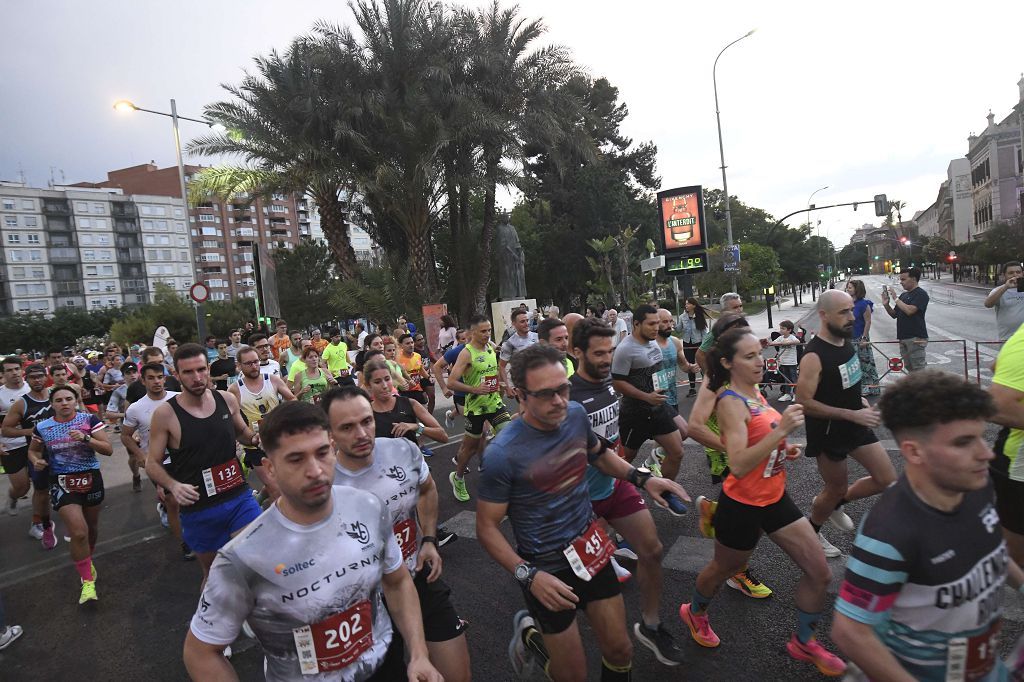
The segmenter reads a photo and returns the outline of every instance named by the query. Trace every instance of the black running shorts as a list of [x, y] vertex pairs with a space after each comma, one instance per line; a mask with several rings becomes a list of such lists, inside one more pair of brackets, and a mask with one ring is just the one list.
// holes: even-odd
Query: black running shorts
[[419, 597], [422, 614], [425, 639], [429, 642], [441, 642], [448, 641], [462, 635], [465, 629], [465, 622], [458, 615], [450, 599], [451, 591], [449, 586], [440, 578], [432, 583], [428, 582], [429, 567], [425, 566], [416, 576], [414, 581]]
[[1016, 481], [1001, 473], [990, 470], [990, 476], [993, 482], [996, 499], [996, 506], [1000, 521], [1000, 525], [1007, 530], [1020, 535], [1024, 535], [1024, 482]]
[[[54, 511], [69, 505], [77, 505], [83, 507], [90, 507], [100, 505], [105, 497], [105, 492], [102, 475], [99, 469], [84, 472], [61, 474], [49, 474], [51, 505]], [[91, 477], [91, 485], [85, 490], [79, 490], [82, 477]]]
[[863, 446], [877, 443], [878, 439], [872, 429], [854, 423], [835, 420], [829, 420], [825, 428], [807, 428], [807, 444], [805, 450], [805, 456], [815, 458], [823, 453], [829, 460], [840, 461], [845, 460], [851, 452]]
[[574, 621], [578, 610], [585, 610], [588, 603], [616, 597], [622, 593], [610, 560], [607, 565], [588, 581], [581, 580], [568, 566], [563, 570], [551, 573], [571, 588], [579, 599], [575, 608], [561, 611], [550, 611], [526, 588], [521, 586], [528, 610], [543, 634], [558, 634], [569, 628]]
[[474, 438], [478, 438], [483, 434], [485, 422], [489, 422], [496, 433], [507, 423], [511, 421], [511, 416], [506, 407], [503, 406], [496, 411], [491, 413], [474, 415], [465, 415], [465, 432], [467, 436]]
[[619, 421], [620, 434], [624, 448], [632, 450], [639, 450], [644, 443], [657, 437], [677, 431], [678, 427], [674, 420], [676, 414], [675, 410], [666, 404], [664, 404], [646, 413], [621, 413]]
[[0, 464], [8, 475], [14, 474], [20, 471], [29, 465], [27, 456], [28, 450], [28, 445], [15, 449], [9, 450], [0, 456]]
[[739, 551], [751, 551], [756, 547], [762, 532], [770, 534], [802, 518], [803, 514], [786, 493], [775, 503], [762, 507], [745, 504], [731, 498], [724, 492], [720, 492], [716, 510], [712, 520], [716, 540], [726, 547]]

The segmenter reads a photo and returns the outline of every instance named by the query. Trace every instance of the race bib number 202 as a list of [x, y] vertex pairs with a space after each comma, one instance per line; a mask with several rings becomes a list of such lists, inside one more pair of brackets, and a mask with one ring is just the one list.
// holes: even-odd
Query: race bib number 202
[[373, 641], [370, 603], [366, 600], [362, 600], [351, 607], [318, 623], [294, 629], [293, 636], [299, 658], [300, 668], [303, 675], [313, 675], [343, 668], [355, 661], [372, 646]]

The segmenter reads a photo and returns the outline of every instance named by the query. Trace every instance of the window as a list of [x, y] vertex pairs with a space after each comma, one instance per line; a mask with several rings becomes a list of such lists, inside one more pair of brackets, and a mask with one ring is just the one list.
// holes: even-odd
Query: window
[[30, 261], [38, 262], [42, 260], [42, 252], [39, 250], [29, 250]]
[[108, 298], [106, 303], [110, 306], [117, 306], [119, 302], [118, 299], [114, 298]]
[[89, 213], [89, 207], [87, 202], [79, 201], [75, 201], [75, 213]]
[[278, 205], [271, 205], [271, 212], [276, 213], [287, 213], [287, 207]]
[[157, 231], [168, 231], [168, 221], [164, 220], [155, 221], [155, 227]]
[[180, 247], [185, 247], [186, 245], [186, 239], [183, 237], [177, 237], [177, 245]]
[[202, 248], [218, 248], [218, 242], [214, 240], [202, 240]]
[[153, 230], [154, 228], [154, 221], [150, 220], [143, 220], [142, 223], [143, 229], [148, 230]]
[[155, 237], [152, 235], [145, 235], [144, 238], [144, 244], [148, 246], [154, 245], [155, 243]]
[[3, 210], [16, 210], [16, 203], [14, 199], [3, 198]]
[[15, 278], [25, 278], [25, 267], [12, 267], [12, 276]]
[[46, 295], [46, 285], [39, 283], [29, 283], [27, 284], [16, 284], [14, 288], [16, 296], [25, 296], [32, 295], [36, 296], [41, 295]]
[[36, 245], [40, 244], [40, 234], [27, 234], [27, 243]]
[[114, 275], [114, 270], [113, 266], [107, 265], [103, 265], [100, 272], [104, 275]]
[[116, 285], [115, 281], [107, 280], [102, 283], [105, 291], [116, 291]]
[[198, 217], [200, 222], [215, 222], [215, 216], [207, 214], [200, 214]]
[[112, 251], [108, 250], [100, 250], [99, 253], [100, 260], [112, 260]]
[[171, 260], [172, 258], [172, 251], [168, 250], [160, 250], [160, 255], [161, 259], [166, 260]]
[[175, 231], [179, 233], [184, 233], [185, 231], [184, 223], [176, 223]]
[[78, 226], [81, 228], [91, 228], [91, 220], [88, 218], [78, 218]]
[[25, 226], [30, 227], [37, 227], [38, 225], [37, 216], [24, 216], [24, 222]]
[[190, 266], [186, 264], [182, 263], [179, 267], [180, 269], [180, 274], [186, 275], [190, 274]]
[[201, 227], [203, 237], [204, 236], [216, 236], [218, 232], [216, 228], [212, 227]]
[[152, 215], [159, 216], [167, 216], [167, 211], [166, 207], [162, 206], [152, 206]]
[[187, 251], [179, 251], [179, 260], [185, 261], [189, 260], [189, 255]]
[[20, 244], [20, 234], [7, 234], [7, 244]]
[[13, 262], [22, 262], [25, 260], [23, 252], [18, 250], [12, 250], [9, 252], [10, 260]]
[[96, 251], [91, 249], [87, 249], [83, 251], [83, 259], [94, 260], [96, 259]]
[[170, 242], [170, 237], [166, 235], [160, 235], [158, 239], [158, 243], [161, 245], [170, 245], [171, 241]]
[[96, 281], [90, 281], [88, 284], [88, 292], [100, 292], [100, 282]]
[[34, 210], [35, 206], [34, 204], [34, 200], [30, 199], [22, 199], [22, 208], [26, 210]]
[[92, 206], [92, 213], [99, 214], [104, 214], [105, 212], [103, 203], [93, 202], [91, 206]]
[[13, 228], [18, 226], [18, 220], [16, 216], [5, 216], [4, 220], [5, 226], [9, 228]]
[[107, 225], [106, 223], [106, 219], [100, 218], [94, 219], [94, 227], [97, 229], [106, 229]]
[[93, 307], [102, 307], [102, 300], [100, 299], [91, 299], [90, 302], [90, 306]]
[[89, 246], [93, 244], [93, 235], [84, 234], [80, 236], [80, 244], [84, 245]]
[[85, 267], [85, 276], [97, 276], [97, 266], [90, 265]]
[[75, 301], [72, 299], [66, 299], [64, 302], [65, 307], [75, 307]]
[[175, 206], [174, 211], [174, 217], [183, 217], [183, 209]]
[[49, 311], [49, 305], [48, 301], [31, 301], [31, 310], [39, 312], [40, 311]]
[[31, 276], [35, 279], [44, 279], [45, 276], [43, 268], [32, 268], [31, 272]]
[[108, 235], [97, 235], [97, 243], [100, 245], [110, 245], [110, 239]]
[[29, 312], [30, 309], [29, 302], [25, 301], [19, 301], [17, 305], [18, 305], [18, 312]]

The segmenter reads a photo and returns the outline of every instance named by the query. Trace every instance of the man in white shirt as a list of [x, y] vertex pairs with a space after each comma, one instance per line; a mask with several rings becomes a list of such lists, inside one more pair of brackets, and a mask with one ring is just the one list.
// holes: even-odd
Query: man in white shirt
[[1024, 275], [1024, 269], [1019, 262], [1012, 261], [1004, 264], [1002, 269], [1004, 282], [1001, 286], [995, 288], [989, 293], [984, 302], [985, 308], [996, 308], [996, 317], [998, 340], [1007, 341], [1024, 321], [1024, 292], [1017, 291], [1017, 284]]
[[613, 348], [617, 346], [619, 343], [629, 332], [628, 328], [624, 320], [620, 319], [616, 310], [614, 309], [608, 309], [606, 312], [609, 326], [617, 333], [613, 337]]

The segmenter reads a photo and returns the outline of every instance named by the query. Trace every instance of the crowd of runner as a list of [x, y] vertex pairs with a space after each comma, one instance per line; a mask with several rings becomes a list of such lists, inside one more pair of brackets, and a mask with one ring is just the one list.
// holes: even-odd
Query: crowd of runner
[[[820, 331], [802, 349], [781, 414], [762, 392], [767, 343], [749, 329], [738, 295], [726, 294], [717, 320], [690, 308], [684, 321], [653, 305], [637, 306], [627, 326], [618, 315], [537, 315], [515, 308], [506, 336], [496, 345], [490, 318], [472, 316], [463, 330], [447, 315], [433, 344], [404, 317], [386, 337], [358, 326], [350, 337], [337, 327], [303, 334], [278, 321], [273, 335], [249, 329], [165, 348], [109, 345], [103, 351], [2, 359], [0, 462], [9, 480], [8, 514], [31, 506], [28, 535], [52, 551], [65, 536], [84, 605], [100, 600], [94, 554], [105, 492], [99, 457], [112, 457], [116, 437], [125, 448], [134, 492], [154, 496], [162, 522], [201, 569], [200, 597], [184, 645], [184, 665], [193, 680], [234, 679], [230, 647], [242, 635], [259, 641], [267, 680], [470, 680], [472, 642], [445, 577], [441, 547], [455, 538], [438, 524], [439, 494], [470, 502], [466, 476], [477, 475], [476, 528], [480, 544], [497, 565], [492, 578], [518, 582], [524, 606], [512, 618], [509, 658], [515, 675], [543, 674], [555, 681], [587, 679], [584, 637], [596, 638], [602, 682], [631, 680], [634, 655], [649, 655], [668, 668], [700, 655], [674, 638], [664, 619], [677, 617], [699, 647], [727, 647], [711, 626], [714, 598], [723, 584], [754, 600], [778, 595], [795, 603], [796, 619], [788, 642], [763, 642], [829, 676], [876, 680], [1003, 680], [1020, 667], [997, 654], [1004, 585], [1024, 587], [1024, 464], [1018, 461], [1024, 430], [1024, 334], [1014, 333], [1000, 354], [991, 391], [935, 369], [917, 371], [888, 386], [874, 405], [862, 395], [861, 353], [854, 343], [855, 299], [832, 289], [819, 302]], [[687, 603], [664, 604], [663, 546], [652, 514], [685, 515], [692, 504], [701, 535], [714, 541], [714, 556], [698, 575]], [[818, 640], [832, 574], [826, 559], [840, 553], [820, 532], [825, 523], [856, 536], [831, 621], [832, 651]], [[755, 577], [756, 549], [764, 534], [800, 569], [795, 591], [783, 597]], [[702, 445], [718, 496], [692, 499], [677, 481], [687, 438]], [[787, 492], [787, 467], [802, 456], [815, 460], [822, 487], [808, 509], [800, 509]], [[465, 426], [447, 486], [440, 490], [431, 473], [429, 443], [445, 444], [460, 415]], [[622, 564], [635, 566], [640, 618], [630, 626], [620, 587], [634, 575]], [[898, 444], [901, 475], [874, 433], [884, 424]], [[843, 505], [875, 495], [873, 507], [855, 525]], [[22, 635], [20, 626], [6, 624], [0, 604], [0, 650]], [[677, 387], [688, 380], [693, 401], [683, 416]], [[993, 452], [984, 435], [989, 421], [1003, 426]], [[437, 393], [454, 404], [437, 420]], [[867, 474], [849, 483], [851, 457]], [[587, 614], [589, 635], [578, 626], [577, 611]], [[802, 428], [806, 444], [789, 440]], [[508, 518], [512, 541], [500, 528]]]

